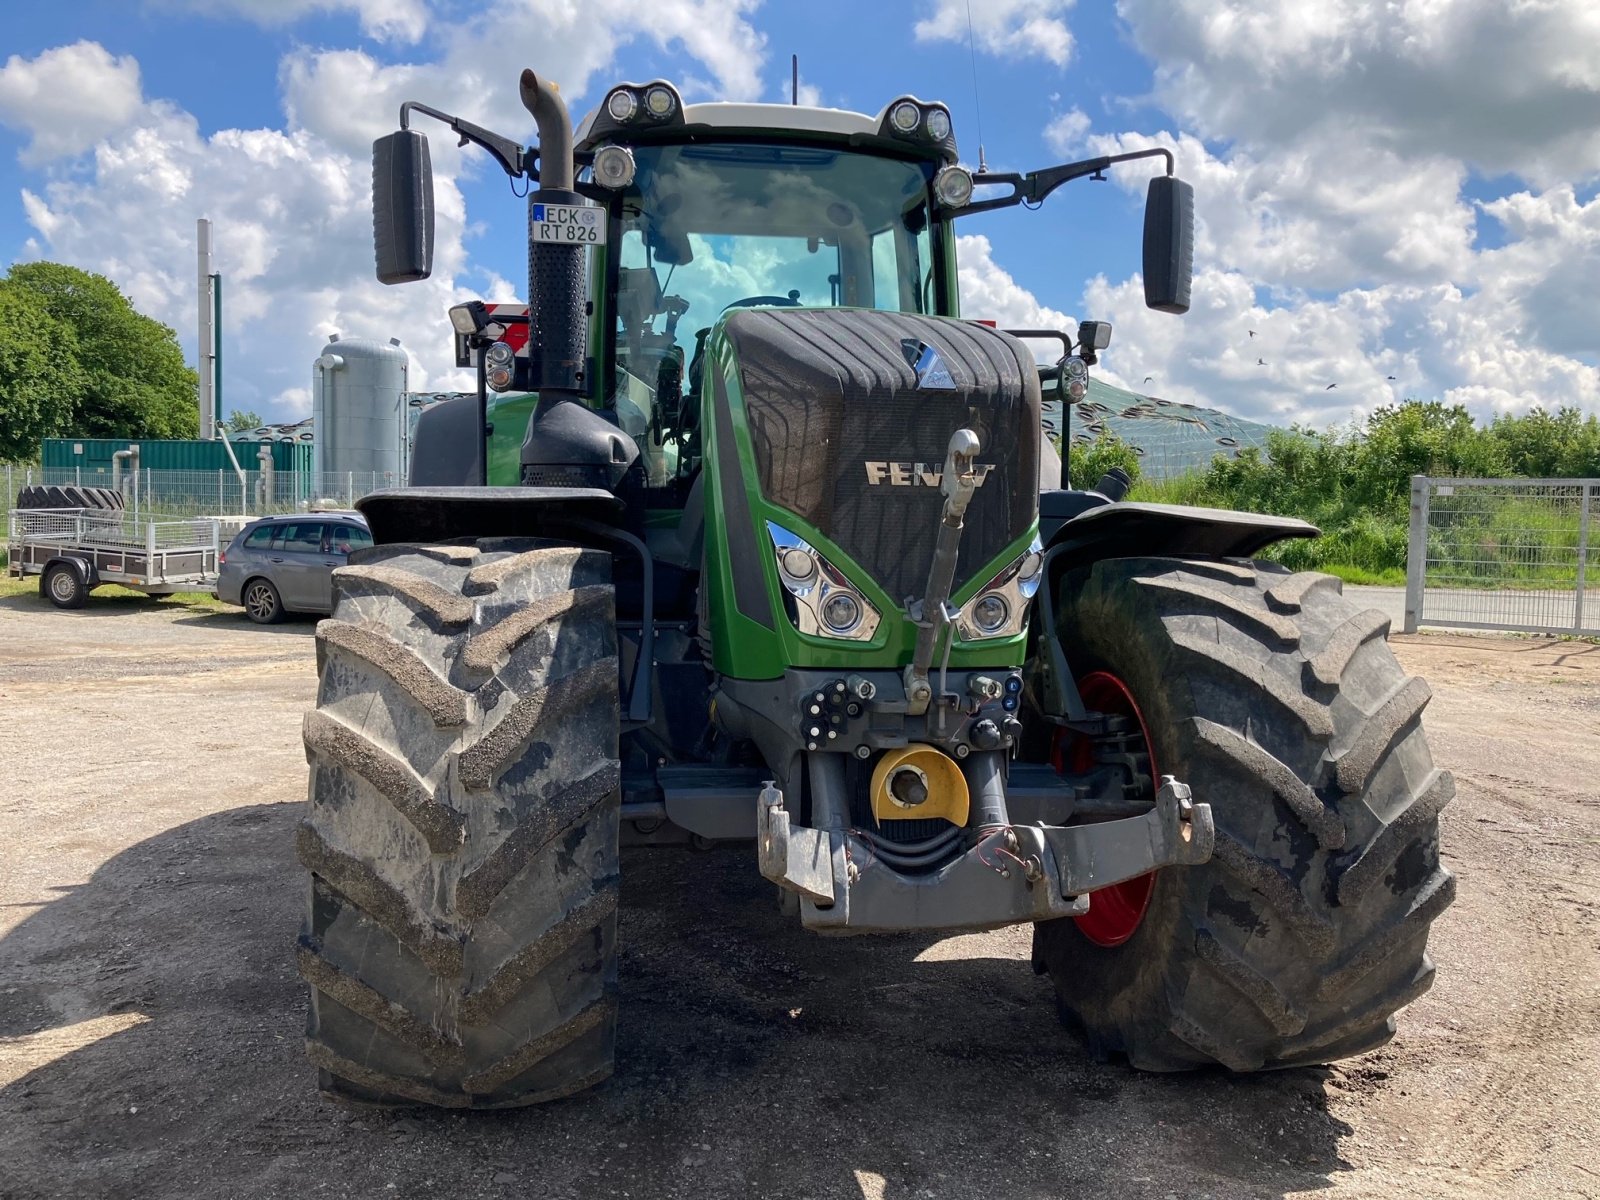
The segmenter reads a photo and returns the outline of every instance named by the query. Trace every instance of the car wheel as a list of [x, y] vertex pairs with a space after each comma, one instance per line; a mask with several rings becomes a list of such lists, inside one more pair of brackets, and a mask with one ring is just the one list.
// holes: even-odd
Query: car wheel
[[242, 591], [241, 601], [247, 615], [253, 622], [264, 625], [276, 623], [282, 618], [284, 611], [280, 596], [275, 586], [268, 579], [257, 577], [247, 581]]

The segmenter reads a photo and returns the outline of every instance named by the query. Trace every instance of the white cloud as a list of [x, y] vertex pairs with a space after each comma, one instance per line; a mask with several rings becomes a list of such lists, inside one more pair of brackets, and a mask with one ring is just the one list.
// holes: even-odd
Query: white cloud
[[[1358, 130], [1364, 144], [1400, 155], [1450, 156], [1491, 173], [1513, 171], [1546, 183], [1595, 170], [1600, 161], [1600, 7], [1587, 0], [1442, 0], [1379, 4], [1364, 0], [1319, 0], [1314, 4], [1285, 5], [1278, 0], [1119, 0], [1118, 11], [1131, 28], [1137, 46], [1156, 61], [1157, 96], [1205, 136], [1285, 147], [1310, 130], [1337, 128]], [[1349, 164], [1328, 164], [1335, 173]]]
[[1084, 141], [1091, 127], [1091, 119], [1079, 109], [1073, 108], [1055, 117], [1046, 127], [1044, 133], [1046, 143], [1057, 153], [1065, 157], [1077, 156], [1084, 148]]
[[365, 33], [381, 40], [414, 43], [420, 40], [429, 27], [429, 9], [427, 0], [146, 0], [154, 8], [179, 8], [204, 15], [237, 16], [271, 27], [285, 26], [316, 12], [350, 11], [356, 14]]
[[193, 272], [195, 217], [214, 220], [217, 264], [225, 279], [226, 404], [256, 410], [269, 420], [304, 416], [302, 398], [312, 359], [330, 334], [402, 339], [412, 356], [412, 386], [420, 390], [470, 386], [470, 377], [455, 369], [446, 309], [476, 293], [507, 300], [522, 289], [467, 259], [465, 203], [456, 182], [461, 169], [495, 170], [478, 151], [459, 152], [447, 132], [432, 130], [437, 225], [433, 279], [400, 287], [379, 286], [373, 275], [369, 160], [371, 138], [393, 129], [400, 101], [408, 97], [451, 109], [514, 137], [531, 130], [517, 96], [517, 77], [524, 66], [554, 75], [575, 112], [595, 73], [609, 69], [619, 47], [641, 37], [700, 59], [725, 96], [753, 97], [761, 89], [762, 39], [745, 18], [754, 0], [661, 0], [644, 10], [620, 0], [597, 0], [581, 12], [567, 4], [552, 14], [544, 0], [503, 0], [441, 34], [440, 58], [386, 66], [356, 50], [296, 51], [279, 68], [288, 120], [285, 129], [226, 129], [204, 137], [193, 117], [167, 102], [141, 102], [134, 59], [110, 63], [136, 83], [114, 139], [105, 125], [79, 132], [72, 148], [94, 150], [85, 163], [47, 169], [44, 184], [23, 191], [23, 212], [35, 232], [27, 251], [104, 273], [119, 283], [143, 310], [171, 325], [190, 346], [196, 321]]
[[1074, 39], [1063, 17], [1073, 6], [1074, 0], [980, 0], [970, 4], [965, 0], [933, 0], [933, 14], [917, 22], [913, 30], [918, 41], [949, 41], [967, 44], [969, 36], [969, 20], [972, 39], [980, 49], [1000, 57], [1015, 58], [1040, 57], [1060, 66], [1066, 66], [1074, 51]]
[[32, 139], [20, 156], [25, 163], [36, 165], [85, 152], [100, 139], [126, 126], [141, 110], [143, 102], [138, 61], [130, 56], [114, 57], [96, 42], [83, 41], [45, 51], [29, 61], [13, 54], [0, 71], [0, 123], [23, 132]]
[[[1001, 328], [1075, 329], [1077, 321], [1066, 314], [1041, 303], [1034, 294], [1018, 283], [1011, 274], [994, 261], [991, 242], [985, 235], [962, 235], [957, 238], [958, 274], [963, 316], [968, 319], [994, 320]], [[1054, 359], [1059, 353], [1044, 342], [1032, 346], [1040, 359]]]

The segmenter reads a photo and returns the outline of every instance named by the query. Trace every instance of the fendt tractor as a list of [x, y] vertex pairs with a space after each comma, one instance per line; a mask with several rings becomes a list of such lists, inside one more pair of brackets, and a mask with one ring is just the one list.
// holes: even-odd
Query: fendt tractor
[[[1393, 1034], [1393, 1013], [1430, 986], [1427, 928], [1454, 893], [1438, 852], [1437, 815], [1453, 784], [1432, 762], [1419, 721], [1429, 689], [1403, 673], [1386, 644], [1387, 620], [1344, 599], [1337, 579], [1251, 560], [1265, 546], [1318, 531], [1292, 518], [1127, 502], [1125, 475], [1072, 489], [1040, 422], [1046, 396], [1070, 412], [1111, 332], [1105, 322], [1013, 335], [959, 315], [956, 223], [1142, 158], [1162, 158], [1145, 200], [1143, 287], [1151, 308], [1181, 314], [1189, 304], [1193, 199], [1165, 149], [1112, 155], [1016, 175], [963, 168], [946, 106], [903, 95], [872, 116], [806, 106], [686, 102], [668, 81], [617, 85], [574, 130], [556, 88], [524, 71], [519, 91], [539, 130], [532, 148], [413, 101], [373, 150], [377, 276], [387, 284], [428, 277], [433, 249], [433, 176], [418, 113], [442, 121], [530, 188], [527, 309], [464, 304], [450, 312], [459, 349], [485, 386], [420, 417], [409, 485], [361, 500], [377, 544], [335, 574], [336, 612], [318, 627], [319, 698], [304, 724], [311, 797], [296, 849], [312, 880], [298, 963], [311, 988], [308, 1047], [325, 1091], [360, 1102], [498, 1109], [572, 1095], [613, 1071], [620, 844], [747, 845], [787, 911], [816, 933], [939, 932], [1034, 924], [1033, 962], [1094, 1054], [1160, 1072], [1216, 1065], [1238, 1072], [1326, 1062], [1373, 1048]], [[1041, 334], [1061, 343], [1037, 364]]]

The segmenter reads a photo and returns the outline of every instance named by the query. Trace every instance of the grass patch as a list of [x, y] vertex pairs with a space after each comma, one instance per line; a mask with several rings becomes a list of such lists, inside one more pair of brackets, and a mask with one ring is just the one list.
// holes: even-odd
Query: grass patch
[[[98, 586], [90, 595], [89, 608], [104, 602], [126, 605], [140, 605], [155, 608], [173, 608], [203, 612], [239, 611], [235, 606], [227, 605], [205, 592], [181, 592], [166, 596], [151, 596], [139, 591], [117, 585]], [[33, 597], [43, 607], [50, 603], [40, 593], [38, 575], [19, 579], [7, 575], [0, 578], [0, 599], [20, 597]]]

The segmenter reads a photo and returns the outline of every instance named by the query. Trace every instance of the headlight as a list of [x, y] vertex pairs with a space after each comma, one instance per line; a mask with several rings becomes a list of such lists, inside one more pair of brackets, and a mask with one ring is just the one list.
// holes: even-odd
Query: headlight
[[513, 378], [513, 369], [508, 366], [497, 366], [486, 369], [485, 380], [487, 387], [496, 392], [505, 392], [512, 386]]
[[949, 115], [943, 108], [932, 108], [927, 115], [927, 130], [930, 136], [936, 141], [943, 141], [948, 138], [951, 132], [951, 120]]
[[635, 161], [630, 151], [625, 147], [614, 145], [605, 145], [596, 152], [593, 164], [594, 179], [600, 185], [611, 190], [619, 190], [628, 186], [635, 178]]
[[769, 520], [767, 527], [780, 582], [790, 598], [790, 618], [802, 634], [867, 642], [873, 637], [881, 621], [881, 614], [843, 573], [834, 567], [803, 539]]
[[861, 605], [851, 593], [836, 590], [823, 604], [823, 617], [825, 623], [831, 631], [841, 634], [850, 632], [859, 622], [861, 615]]
[[637, 96], [628, 89], [619, 88], [611, 93], [607, 100], [606, 108], [609, 114], [615, 121], [625, 123], [633, 119], [639, 108]]
[[449, 318], [455, 331], [463, 335], [472, 335], [478, 331], [478, 317], [482, 310], [481, 302], [466, 303], [449, 308]]
[[661, 86], [653, 86], [645, 93], [645, 108], [651, 117], [660, 120], [670, 117], [676, 109], [677, 101], [671, 90]]
[[971, 200], [974, 184], [972, 175], [962, 167], [953, 165], [942, 168], [935, 177], [933, 186], [936, 197], [945, 208], [962, 208]]
[[1026, 552], [994, 577], [960, 611], [957, 621], [959, 636], [966, 641], [1015, 636], [1021, 633], [1026, 622], [1029, 603], [1038, 591], [1042, 578], [1042, 544], [1036, 536]]
[[894, 106], [890, 114], [890, 122], [895, 131], [903, 135], [910, 135], [916, 131], [922, 119], [921, 110], [911, 101], [902, 101]]
[[979, 598], [973, 606], [974, 621], [980, 631], [991, 635], [1005, 626], [1010, 614], [1010, 609], [1004, 597], [997, 593], [989, 593]]
[[485, 351], [485, 360], [487, 365], [491, 367], [508, 367], [513, 363], [515, 355], [512, 347], [504, 341], [496, 341]]

